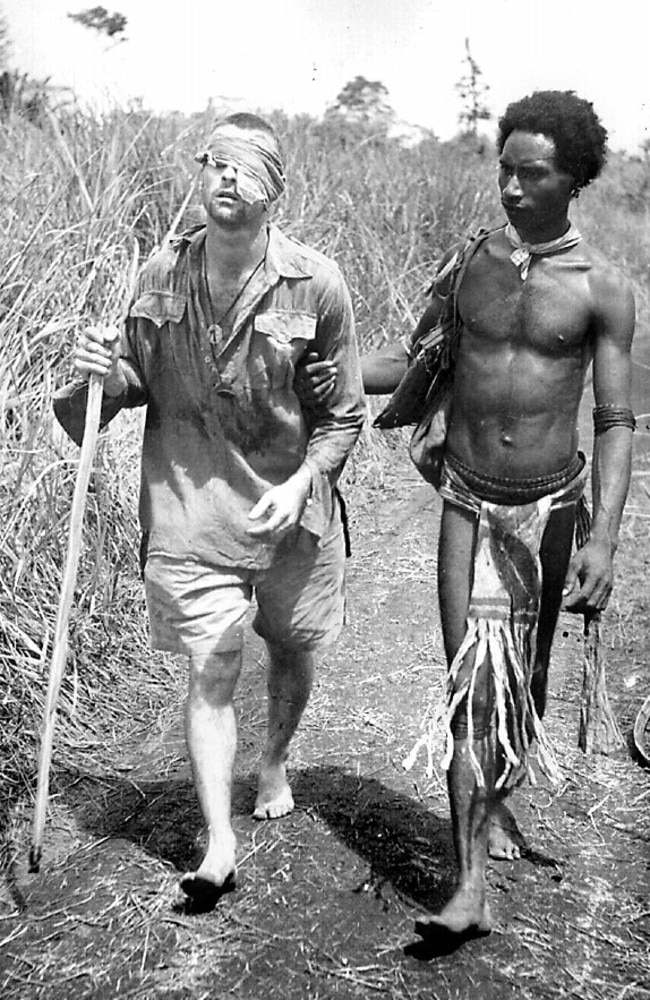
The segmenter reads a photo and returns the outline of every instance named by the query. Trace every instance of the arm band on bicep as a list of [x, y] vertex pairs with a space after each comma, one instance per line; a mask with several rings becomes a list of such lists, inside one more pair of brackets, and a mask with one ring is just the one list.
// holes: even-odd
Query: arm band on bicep
[[593, 408], [593, 415], [594, 433], [596, 437], [608, 431], [611, 427], [620, 426], [626, 427], [634, 431], [636, 428], [636, 421], [632, 410], [628, 408], [620, 407], [613, 404], [603, 404]]

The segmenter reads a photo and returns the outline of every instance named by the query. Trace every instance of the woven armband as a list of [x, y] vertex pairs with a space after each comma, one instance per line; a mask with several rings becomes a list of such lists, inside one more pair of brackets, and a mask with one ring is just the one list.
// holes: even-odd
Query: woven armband
[[594, 432], [595, 436], [599, 436], [615, 426], [622, 426], [631, 429], [633, 432], [636, 428], [636, 422], [632, 409], [617, 406], [613, 404], [603, 404], [593, 408], [593, 416]]

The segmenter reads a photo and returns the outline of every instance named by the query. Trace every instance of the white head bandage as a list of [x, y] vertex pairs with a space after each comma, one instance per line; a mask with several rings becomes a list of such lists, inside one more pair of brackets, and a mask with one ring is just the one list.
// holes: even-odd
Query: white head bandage
[[272, 137], [268, 134], [268, 143], [264, 132], [258, 131], [252, 132], [245, 138], [224, 133], [224, 126], [217, 126], [207, 141], [206, 146], [195, 155], [195, 160], [200, 163], [220, 167], [231, 164], [237, 171], [237, 191], [240, 197], [249, 204], [259, 201], [269, 204], [277, 199], [285, 189], [284, 167]]

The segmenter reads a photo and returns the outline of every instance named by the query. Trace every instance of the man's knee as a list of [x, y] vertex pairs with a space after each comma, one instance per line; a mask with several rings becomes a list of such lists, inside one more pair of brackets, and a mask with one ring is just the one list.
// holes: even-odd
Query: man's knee
[[461, 740], [467, 739], [471, 733], [473, 739], [482, 740], [489, 734], [490, 730], [493, 701], [488, 677], [478, 677], [471, 700], [468, 693], [458, 706], [451, 721], [451, 729], [454, 739]]
[[197, 698], [207, 700], [213, 703], [226, 703], [232, 700], [234, 692], [241, 669], [241, 650], [236, 650], [205, 653], [197, 653], [189, 655], [189, 693], [190, 699]]
[[314, 661], [314, 653], [312, 647], [300, 646], [289, 643], [272, 642], [265, 640], [269, 656], [271, 671], [284, 673], [301, 672], [312, 669]]
[[[457, 709], [451, 723], [451, 730], [454, 740], [467, 740], [470, 735], [470, 722], [466, 703], [462, 703]], [[486, 738], [490, 732], [489, 714], [485, 711], [476, 712], [473, 705], [471, 717], [471, 738], [478, 741]]]

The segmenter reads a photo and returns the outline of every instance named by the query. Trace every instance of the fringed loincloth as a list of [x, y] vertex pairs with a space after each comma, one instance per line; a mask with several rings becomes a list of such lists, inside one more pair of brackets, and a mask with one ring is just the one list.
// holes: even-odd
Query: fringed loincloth
[[[543, 773], [556, 783], [560, 771], [533, 701], [531, 686], [542, 585], [540, 546], [551, 511], [577, 503], [576, 533], [582, 545], [588, 533], [588, 512], [583, 497], [587, 473], [584, 455], [580, 454], [564, 471], [544, 479], [507, 481], [476, 475], [451, 456], [446, 457], [439, 494], [448, 502], [472, 511], [479, 517], [472, 588], [465, 637], [449, 669], [445, 704], [429, 714], [429, 740], [424, 737], [417, 746], [426, 745], [431, 762], [431, 727], [442, 722], [447, 743], [441, 767], [449, 768], [455, 746], [452, 726], [459, 708], [466, 712], [468, 753], [480, 787], [486, 782], [473, 747], [475, 728], [472, 706], [479, 671], [489, 670], [491, 697], [488, 730], [496, 736], [497, 750], [503, 757], [505, 767], [498, 780], [497, 788], [513, 787], [527, 776], [535, 782], [529, 758], [530, 745], [536, 740], [538, 763]], [[463, 671], [464, 660], [473, 653], [475, 661], [469, 670]]]

